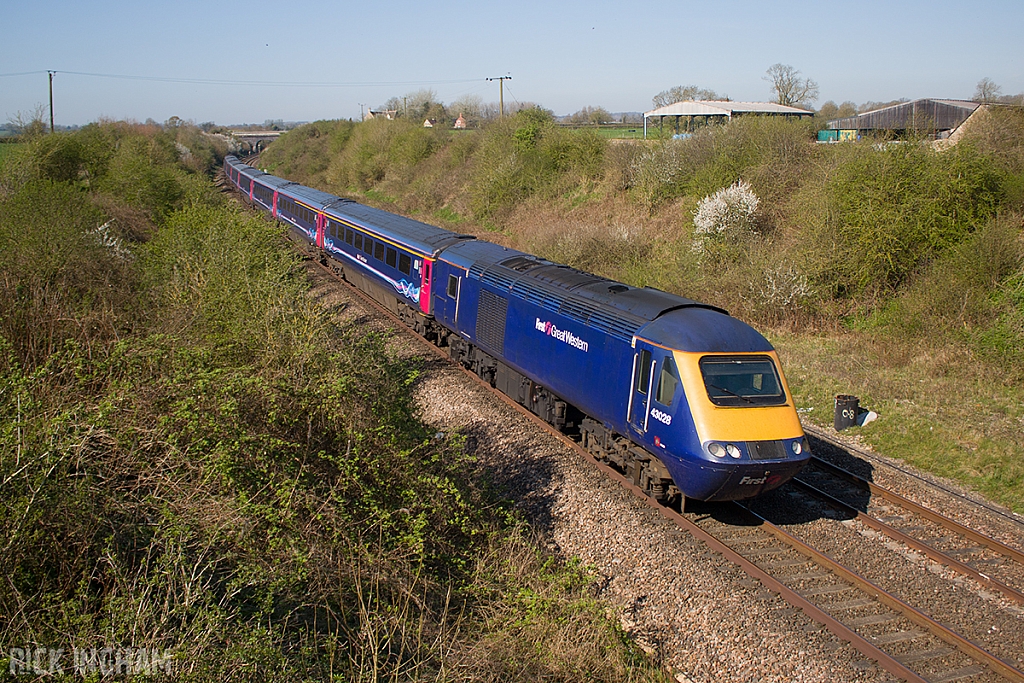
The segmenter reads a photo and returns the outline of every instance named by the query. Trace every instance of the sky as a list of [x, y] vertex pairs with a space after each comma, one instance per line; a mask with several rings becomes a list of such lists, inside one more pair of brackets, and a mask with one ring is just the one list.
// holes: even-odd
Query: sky
[[838, 5], [800, 0], [671, 0], [642, 3], [546, 0], [487, 2], [248, 0], [154, 2], [147, 0], [13, 0], [0, 7], [0, 124], [48, 106], [48, 71], [53, 71], [54, 122], [58, 125], [82, 125], [101, 119], [165, 121], [173, 116], [197, 123], [229, 124], [359, 118], [363, 110], [426, 88], [445, 104], [471, 94], [493, 103], [499, 100], [498, 76], [512, 76], [504, 82], [504, 102], [534, 102], [562, 116], [589, 106], [616, 112], [651, 110], [653, 96], [676, 85], [698, 85], [737, 100], [764, 101], [772, 97], [764, 72], [774, 63], [788, 64], [820, 85], [817, 107], [829, 100], [856, 103], [923, 97], [969, 99], [980, 79], [988, 77], [1007, 94], [1024, 93], [1024, 0], [866, 0]]

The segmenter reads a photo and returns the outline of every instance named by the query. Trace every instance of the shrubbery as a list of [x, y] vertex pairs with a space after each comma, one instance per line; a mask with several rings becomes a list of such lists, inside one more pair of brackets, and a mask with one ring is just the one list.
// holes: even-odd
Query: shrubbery
[[[500, 503], [484, 495], [477, 467], [456, 435], [439, 437], [416, 419], [409, 386], [418, 378], [418, 363], [393, 356], [385, 339], [337, 325], [308, 295], [304, 272], [278, 227], [242, 211], [180, 165], [191, 163], [164, 131], [109, 124], [33, 146], [0, 174], [0, 443], [0, 531], [5, 543], [0, 559], [0, 640], [55, 648], [128, 647], [174, 652], [174, 677], [185, 680], [445, 680], [472, 666], [478, 680], [505, 680], [511, 670], [503, 657], [511, 651], [521, 658], [514, 670], [561, 680], [657, 678], [587, 594], [588, 573], [545, 561]], [[560, 652], [553, 645], [585, 631], [595, 636], [595, 648]], [[537, 598], [525, 623], [515, 599], [527, 587]], [[116, 151], [96, 143], [116, 139]]]

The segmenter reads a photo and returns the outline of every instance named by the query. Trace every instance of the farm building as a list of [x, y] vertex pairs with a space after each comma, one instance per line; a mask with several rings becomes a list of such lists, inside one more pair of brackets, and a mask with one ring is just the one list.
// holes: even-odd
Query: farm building
[[975, 102], [960, 100], [926, 99], [910, 101], [863, 113], [856, 116], [832, 120], [828, 122], [827, 129], [838, 131], [855, 131], [858, 136], [864, 134], [890, 134], [898, 137], [908, 135], [926, 135], [935, 139], [947, 138], [962, 125], [984, 105]]
[[676, 133], [680, 133], [680, 124], [684, 124], [685, 130], [691, 130], [695, 127], [715, 122], [727, 122], [736, 116], [749, 115], [761, 115], [795, 117], [813, 117], [813, 112], [793, 107], [768, 102], [740, 102], [715, 100], [713, 101], [687, 101], [679, 102], [644, 113], [644, 135], [646, 139], [649, 119], [658, 119], [659, 128], [663, 125], [665, 118], [674, 119], [674, 126]]

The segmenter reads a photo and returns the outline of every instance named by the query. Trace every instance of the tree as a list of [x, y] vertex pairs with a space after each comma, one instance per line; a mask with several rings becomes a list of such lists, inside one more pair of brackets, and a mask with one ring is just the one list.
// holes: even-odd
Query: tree
[[45, 106], [41, 104], [37, 104], [34, 110], [30, 113], [19, 112], [9, 119], [8, 125], [17, 134], [27, 139], [43, 136], [49, 129], [45, 122], [46, 110]]
[[770, 83], [775, 102], [787, 106], [796, 106], [809, 105], [818, 98], [819, 91], [818, 84], [810, 78], [800, 78], [800, 71], [789, 65], [778, 63], [771, 66], [766, 72], [764, 79]]
[[694, 85], [682, 86], [680, 85], [661, 92], [652, 98], [652, 103], [654, 108], [658, 108], [679, 102], [685, 101], [702, 100], [728, 100], [728, 95], [721, 96], [713, 90], [704, 88]]
[[613, 118], [611, 114], [601, 107], [594, 107], [586, 106], [568, 117], [568, 122], [575, 124], [598, 124], [611, 122]]
[[834, 101], [830, 100], [822, 105], [816, 113], [817, 118], [828, 120], [857, 116], [857, 107], [853, 102], [849, 101], [844, 102], [838, 106]]
[[484, 103], [481, 97], [475, 94], [467, 94], [453, 101], [447, 109], [456, 115], [461, 114], [467, 119], [480, 119], [484, 110]]
[[990, 78], [986, 77], [978, 82], [973, 99], [978, 102], [989, 103], [998, 100], [1002, 93], [1001, 87], [994, 82]]

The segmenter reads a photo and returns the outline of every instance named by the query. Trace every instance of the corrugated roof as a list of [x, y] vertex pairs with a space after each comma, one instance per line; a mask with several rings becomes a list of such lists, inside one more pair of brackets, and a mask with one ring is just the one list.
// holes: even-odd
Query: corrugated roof
[[661, 116], [730, 116], [737, 114], [757, 113], [766, 114], [810, 116], [813, 112], [793, 107], [767, 102], [708, 101], [684, 101], [671, 104], [645, 113], [645, 118]]
[[862, 113], [857, 116], [831, 120], [827, 125], [828, 129], [871, 130], [927, 130], [946, 131], [956, 129], [981, 105], [975, 102], [960, 100], [948, 100], [924, 98]]

